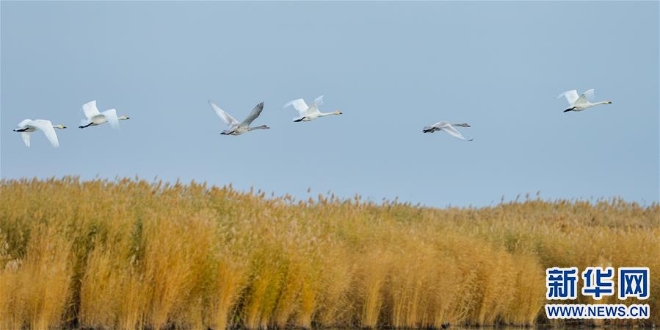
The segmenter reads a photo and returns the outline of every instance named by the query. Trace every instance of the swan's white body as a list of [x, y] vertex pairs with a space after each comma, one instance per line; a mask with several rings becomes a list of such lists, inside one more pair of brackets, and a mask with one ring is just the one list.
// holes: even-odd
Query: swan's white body
[[18, 124], [16, 129], [13, 130], [16, 132], [20, 132], [23, 140], [26, 146], [30, 148], [30, 141], [31, 133], [37, 130], [37, 129], [43, 131], [46, 137], [54, 147], [59, 147], [59, 142], [54, 128], [63, 129], [67, 127], [63, 125], [52, 125], [51, 121], [42, 119], [37, 119], [33, 120], [29, 119], [25, 119]]
[[451, 124], [445, 121], [441, 121], [430, 126], [425, 126], [423, 129], [423, 133], [433, 133], [436, 131], [443, 131], [447, 133], [456, 138], [467, 141], [471, 141], [474, 139], [466, 139], [459, 131], [454, 128], [454, 126], [465, 127], [471, 127], [469, 124], [465, 123]]
[[115, 109], [111, 109], [101, 112], [97, 108], [95, 100], [85, 104], [82, 106], [86, 119], [81, 120], [81, 125], [80, 123], [79, 128], [85, 128], [91, 126], [97, 126], [102, 124], [108, 122], [111, 127], [115, 129], [119, 129], [119, 120], [126, 120], [131, 119], [127, 116], [122, 116], [118, 117]]
[[604, 104], [611, 104], [612, 102], [608, 100], [593, 103], [589, 102], [588, 97], [593, 99], [594, 93], [594, 88], [586, 91], [582, 94], [578, 96], [577, 90], [572, 90], [561, 93], [557, 98], [564, 96], [567, 100], [569, 104], [569, 108], [568, 108], [563, 112], [576, 111], [582, 111], [589, 108], [599, 105]]
[[240, 135], [249, 131], [257, 129], [271, 129], [266, 125], [264, 125], [253, 127], [248, 126], [260, 115], [263, 110], [264, 102], [262, 102], [255, 106], [251, 112], [248, 117], [241, 122], [239, 122], [234, 118], [215, 104], [209, 100], [209, 103], [218, 116], [230, 127], [226, 130], [222, 131], [221, 134], [226, 135]]
[[341, 115], [342, 113], [339, 109], [333, 112], [325, 113], [319, 111], [319, 106], [323, 104], [323, 95], [314, 100], [311, 106], [308, 106], [303, 99], [296, 99], [289, 102], [282, 107], [285, 108], [289, 106], [293, 106], [295, 110], [299, 111], [299, 117], [294, 118], [293, 122], [310, 121], [319, 117], [334, 115]]

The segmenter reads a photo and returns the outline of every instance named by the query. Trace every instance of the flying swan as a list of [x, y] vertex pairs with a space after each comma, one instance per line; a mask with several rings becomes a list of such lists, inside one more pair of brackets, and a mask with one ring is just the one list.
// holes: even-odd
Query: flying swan
[[86, 119], [81, 120], [81, 124], [78, 127], [82, 129], [91, 126], [97, 126], [102, 124], [108, 122], [112, 128], [119, 129], [119, 120], [126, 120], [131, 119], [127, 116], [123, 116], [118, 117], [115, 109], [111, 109], [101, 112], [97, 108], [95, 100], [90, 102], [86, 103], [82, 106]]
[[249, 131], [260, 129], [271, 129], [266, 125], [264, 125], [253, 127], [248, 126], [261, 114], [264, 106], [264, 102], [257, 104], [246, 119], [239, 123], [238, 121], [211, 101], [209, 103], [218, 116], [230, 127], [226, 130], [222, 131], [221, 134], [226, 135], [240, 135]]
[[32, 119], [26, 119], [21, 121], [13, 131], [20, 132], [23, 140], [27, 147], [30, 147], [30, 143], [31, 133], [38, 129], [44, 132], [46, 137], [54, 147], [59, 147], [59, 142], [54, 128], [63, 129], [67, 127], [63, 125], [52, 125], [51, 121], [42, 119], [30, 120]]
[[443, 131], [447, 133], [456, 138], [467, 141], [471, 141], [474, 139], [466, 139], [459, 131], [454, 128], [454, 126], [465, 127], [471, 127], [469, 124], [465, 123], [451, 124], [445, 121], [441, 121], [430, 126], [425, 126], [423, 129], [423, 133], [433, 133], [436, 131]]
[[611, 104], [612, 102], [608, 100], [593, 103], [589, 102], [587, 98], [594, 98], [594, 89], [590, 89], [585, 92], [579, 96], [576, 90], [572, 90], [561, 93], [557, 98], [559, 98], [563, 96], [566, 97], [570, 107], [563, 111], [565, 112], [574, 111], [582, 111], [589, 108], [599, 105], [604, 104]]
[[314, 100], [311, 106], [308, 106], [302, 98], [293, 100], [285, 104], [282, 108], [285, 108], [289, 106], [293, 106], [295, 110], [299, 112], [300, 117], [294, 118], [293, 122], [310, 121], [319, 117], [323, 117], [331, 115], [340, 115], [343, 113], [339, 110], [335, 110], [337, 111], [327, 113], [323, 113], [319, 111], [318, 107], [323, 104], [323, 95]]

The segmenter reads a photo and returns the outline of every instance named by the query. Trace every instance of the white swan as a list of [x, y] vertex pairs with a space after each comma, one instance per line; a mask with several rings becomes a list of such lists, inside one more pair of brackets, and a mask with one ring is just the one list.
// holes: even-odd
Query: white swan
[[299, 112], [300, 117], [294, 118], [293, 122], [309, 121], [321, 117], [332, 115], [340, 115], [343, 113], [339, 110], [328, 113], [323, 113], [319, 111], [318, 107], [323, 104], [323, 95], [314, 100], [311, 106], [308, 106], [303, 99], [296, 99], [289, 102], [282, 107], [285, 108], [289, 106], [293, 106], [295, 110]]
[[599, 105], [604, 104], [611, 104], [612, 102], [608, 100], [592, 103], [588, 101], [587, 97], [593, 98], [594, 94], [594, 89], [590, 89], [578, 96], [577, 90], [572, 90], [561, 93], [557, 98], [564, 96], [567, 100], [569, 104], [569, 108], [568, 108], [563, 112], [576, 111], [582, 111], [589, 108]]
[[81, 120], [81, 123], [78, 127], [82, 129], [91, 126], [96, 126], [108, 122], [112, 128], [119, 129], [119, 120], [126, 120], [131, 119], [127, 116], [121, 115], [123, 116], [118, 117], [115, 109], [111, 109], [101, 112], [97, 108], [95, 100], [90, 102], [86, 103], [82, 106], [86, 119]]
[[59, 147], [59, 142], [54, 128], [63, 129], [67, 127], [63, 125], [52, 125], [51, 121], [42, 119], [30, 120], [32, 119], [26, 119], [21, 121], [13, 131], [20, 132], [23, 140], [27, 147], [30, 147], [30, 141], [31, 133], [38, 129], [44, 132], [46, 137], [54, 147]]
[[469, 124], [465, 123], [451, 124], [445, 121], [441, 121], [430, 126], [425, 126], [423, 129], [423, 133], [433, 133], [436, 131], [443, 131], [459, 139], [467, 141], [471, 141], [474, 139], [466, 139], [459, 131], [454, 128], [454, 126], [465, 127], [471, 127]]
[[240, 123], [230, 115], [215, 104], [209, 100], [209, 103], [213, 109], [217, 114], [229, 127], [228, 129], [221, 132], [221, 134], [226, 135], [240, 135], [249, 131], [257, 129], [271, 129], [266, 125], [264, 125], [253, 127], [248, 126], [261, 114], [264, 106], [264, 101], [255, 106], [247, 118]]

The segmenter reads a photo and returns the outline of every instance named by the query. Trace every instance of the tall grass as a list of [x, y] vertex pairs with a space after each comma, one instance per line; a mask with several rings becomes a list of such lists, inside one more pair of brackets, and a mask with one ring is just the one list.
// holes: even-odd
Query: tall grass
[[[0, 329], [71, 327], [136, 329], [187, 328], [222, 329], [239, 326], [247, 328], [337, 326], [438, 328], [445, 324], [462, 325], [530, 325], [546, 322], [541, 308], [545, 302], [545, 271], [546, 267], [647, 266], [651, 271], [650, 320], [617, 320], [609, 323], [643, 325], [660, 324], [660, 204], [642, 206], [617, 199], [593, 202], [559, 200], [550, 202], [532, 198], [491, 207], [432, 209], [391, 202], [382, 205], [327, 196], [299, 202], [290, 197], [266, 198], [262, 192], [240, 193], [229, 187], [210, 187], [203, 184], [168, 184], [135, 179], [82, 181], [68, 176], [61, 179], [0, 181]], [[592, 303], [581, 295], [577, 302]]]

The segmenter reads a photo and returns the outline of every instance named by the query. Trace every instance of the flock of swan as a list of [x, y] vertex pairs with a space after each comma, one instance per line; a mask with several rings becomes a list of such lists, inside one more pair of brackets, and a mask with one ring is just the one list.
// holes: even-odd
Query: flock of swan
[[[251, 127], [251, 123], [259, 117], [264, 107], [264, 102], [257, 104], [246, 118], [240, 122], [209, 100], [210, 106], [229, 128], [220, 133], [224, 135], [240, 135], [253, 130], [262, 129], [271, 129], [266, 125]], [[117, 116], [116, 109], [110, 109], [102, 112], [98, 110], [95, 100], [84, 104], [82, 108], [85, 116], [78, 127], [82, 129], [92, 126], [97, 126], [107, 122], [113, 129], [119, 129], [119, 120], [129, 120], [128, 115]], [[65, 125], [53, 125], [51, 121], [43, 119], [26, 119], [17, 124], [16, 132], [20, 132], [25, 145], [29, 148], [31, 133], [40, 129], [54, 147], [58, 147], [59, 143], [55, 129], [66, 129]], [[292, 106], [300, 115], [292, 120], [295, 122], [310, 121], [322, 117], [343, 114], [338, 110], [333, 112], [323, 113], [318, 109], [323, 103], [323, 96], [319, 96], [308, 106], [303, 99], [296, 99], [284, 104], [283, 109]], [[590, 89], [579, 95], [575, 89], [560, 94], [557, 98], [565, 97], [570, 106], [563, 112], [576, 111], [582, 111], [595, 106], [613, 103], [607, 100], [591, 103], [588, 98], [594, 98], [594, 89]], [[443, 131], [456, 138], [466, 141], [473, 141], [464, 137], [455, 127], [471, 127], [466, 123], [458, 123], [452, 124], [445, 121], [441, 121], [429, 126], [424, 126], [422, 133], [433, 133], [437, 131]]]

